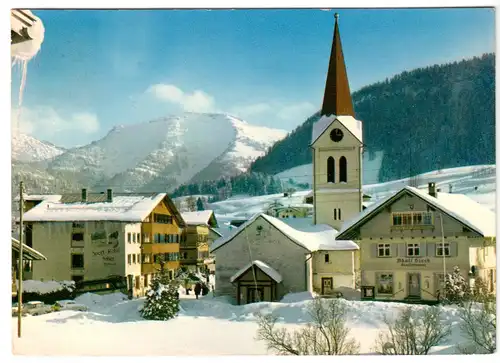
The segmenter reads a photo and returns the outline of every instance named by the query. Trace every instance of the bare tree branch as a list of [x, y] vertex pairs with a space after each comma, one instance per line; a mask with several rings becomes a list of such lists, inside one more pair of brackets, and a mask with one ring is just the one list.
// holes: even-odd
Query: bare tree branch
[[349, 338], [349, 330], [346, 324], [347, 309], [343, 300], [336, 299], [326, 300], [315, 298], [308, 307], [308, 310], [311, 320], [306, 326], [290, 334], [283, 328], [276, 328], [277, 318], [270, 315], [265, 316], [259, 315], [258, 320], [259, 327], [257, 339], [266, 341], [268, 350], [272, 350], [281, 355], [342, 355], [355, 354], [359, 352], [359, 344], [353, 339]]

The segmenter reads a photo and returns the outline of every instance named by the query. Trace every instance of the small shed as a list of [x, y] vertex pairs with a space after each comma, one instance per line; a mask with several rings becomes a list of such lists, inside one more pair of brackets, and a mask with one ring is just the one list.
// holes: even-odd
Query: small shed
[[237, 285], [237, 305], [266, 301], [271, 302], [277, 300], [277, 285], [282, 282], [282, 278], [279, 273], [267, 264], [256, 259], [238, 271], [231, 277], [230, 282]]

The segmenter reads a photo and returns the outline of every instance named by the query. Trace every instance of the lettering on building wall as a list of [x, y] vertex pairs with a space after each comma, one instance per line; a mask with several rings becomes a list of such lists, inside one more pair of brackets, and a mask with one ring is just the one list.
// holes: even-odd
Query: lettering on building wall
[[430, 258], [397, 258], [397, 263], [401, 264], [402, 267], [426, 267], [427, 264], [430, 263]]
[[117, 254], [121, 251], [119, 247], [113, 247], [111, 248], [107, 248], [97, 251], [92, 251], [92, 257], [95, 258], [101, 258], [103, 262], [106, 266], [116, 265], [115, 256]]

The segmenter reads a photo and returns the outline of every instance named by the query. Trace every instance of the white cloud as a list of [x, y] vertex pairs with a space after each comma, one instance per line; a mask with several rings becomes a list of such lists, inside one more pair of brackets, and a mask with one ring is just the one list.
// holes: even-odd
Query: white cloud
[[268, 103], [258, 103], [254, 104], [237, 106], [231, 109], [230, 113], [243, 119], [251, 123], [257, 120], [263, 122], [268, 123], [271, 121], [283, 121], [288, 126], [284, 128], [294, 127], [304, 122], [306, 118], [310, 117], [317, 109], [313, 104], [309, 102], [290, 103], [276, 102], [272, 101]]
[[157, 99], [179, 105], [184, 111], [199, 112], [212, 112], [215, 108], [215, 101], [212, 96], [200, 90], [196, 90], [191, 93], [187, 93], [174, 85], [168, 84], [156, 84], [148, 87], [147, 93], [153, 94]]
[[86, 134], [92, 134], [99, 130], [100, 127], [98, 119], [95, 114], [84, 112], [73, 113], [67, 116], [63, 116], [53, 108], [49, 106], [39, 106], [32, 108], [12, 109], [11, 118], [12, 128], [13, 132], [20, 132], [33, 135], [38, 138], [45, 139], [52, 139], [62, 132], [78, 132]]
[[237, 106], [231, 109], [230, 113], [235, 115], [236, 116], [243, 118], [243, 119], [253, 117], [271, 111], [272, 109], [271, 105], [270, 105], [266, 103], [256, 103], [258, 104], [253, 104], [241, 106]]
[[277, 116], [281, 119], [285, 121], [293, 121], [297, 122], [298, 121], [303, 122], [306, 118], [310, 116], [316, 111], [316, 107], [312, 103], [308, 102], [301, 102], [296, 104], [290, 104], [283, 107], [278, 111]]
[[275, 122], [281, 123], [275, 127], [290, 129], [302, 123], [317, 110], [313, 104], [305, 101], [296, 103], [277, 101], [272, 100], [247, 104], [242, 104], [226, 108], [216, 104], [215, 98], [201, 90], [196, 90], [191, 93], [187, 93], [177, 86], [170, 84], [154, 84], [149, 87], [145, 94], [152, 95], [157, 99], [180, 107], [183, 111], [200, 112], [226, 112], [251, 123], [271, 126]]

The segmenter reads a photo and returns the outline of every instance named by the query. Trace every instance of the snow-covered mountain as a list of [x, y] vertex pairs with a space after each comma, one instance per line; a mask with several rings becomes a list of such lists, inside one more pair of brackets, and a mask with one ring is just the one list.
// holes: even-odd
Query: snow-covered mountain
[[103, 138], [81, 147], [71, 149], [58, 155], [47, 163], [46, 170], [52, 174], [62, 175], [66, 178], [70, 178], [90, 187], [101, 188], [110, 187], [117, 191], [169, 190], [196, 177], [197, 179], [218, 178], [223, 175], [232, 175], [245, 170], [255, 158], [264, 154], [268, 147], [286, 136], [286, 131], [254, 126], [232, 116], [221, 114], [186, 113], [180, 116], [166, 117], [143, 123], [116, 126]]
[[63, 153], [65, 149], [56, 146], [50, 143], [41, 141], [31, 136], [22, 133], [14, 132], [12, 135], [11, 151], [12, 150], [12, 161], [29, 162], [34, 162], [46, 160], [53, 158]]

